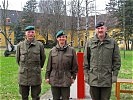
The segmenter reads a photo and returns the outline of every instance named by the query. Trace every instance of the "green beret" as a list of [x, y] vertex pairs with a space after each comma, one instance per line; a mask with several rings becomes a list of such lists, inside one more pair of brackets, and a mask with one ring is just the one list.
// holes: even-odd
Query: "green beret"
[[104, 22], [98, 22], [95, 27], [96, 28], [100, 27], [105, 25]]
[[56, 33], [56, 38], [60, 37], [58, 36], [66, 35], [63, 30], [61, 30]]
[[27, 26], [25, 29], [25, 31], [31, 30], [35, 30], [35, 26]]

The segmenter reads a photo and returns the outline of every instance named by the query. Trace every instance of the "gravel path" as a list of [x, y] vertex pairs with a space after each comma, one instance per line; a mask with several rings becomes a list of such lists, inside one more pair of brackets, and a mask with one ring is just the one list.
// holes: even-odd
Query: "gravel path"
[[[86, 88], [85, 93], [86, 98], [84, 99], [70, 98], [70, 100], [92, 100], [89, 93], [89, 85], [86, 84]], [[52, 94], [50, 89], [49, 91], [48, 91], [43, 95], [41, 96], [40, 100], [54, 100], [52, 98]], [[72, 91], [70, 92], [75, 92], [76, 91]], [[71, 94], [73, 93], [69, 93]], [[75, 96], [74, 95], [74, 97], [75, 97]]]

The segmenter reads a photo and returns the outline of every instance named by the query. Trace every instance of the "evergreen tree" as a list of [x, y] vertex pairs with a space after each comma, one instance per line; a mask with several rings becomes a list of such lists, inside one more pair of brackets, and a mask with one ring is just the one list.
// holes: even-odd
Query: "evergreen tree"
[[132, 47], [130, 48], [133, 48], [133, 36], [132, 38], [133, 32], [133, 23], [132, 25], [133, 21], [133, 0], [110, 0], [110, 4], [109, 2], [107, 6], [108, 14], [112, 15], [110, 16], [112, 17], [116, 17], [117, 19], [117, 24], [120, 30], [119, 34], [117, 31], [117, 34], [114, 34], [114, 38], [116, 36], [117, 38], [121, 36], [121, 38], [122, 36], [126, 44], [126, 49], [129, 49], [129, 41], [131, 42], [132, 40]]
[[28, 25], [35, 25], [36, 23], [35, 24], [36, 18], [35, 14], [36, 16], [35, 12], [37, 7], [37, 1], [35, 0], [30, 0], [26, 2], [26, 4], [23, 9], [22, 20], [22, 24], [23, 28], [27, 26]]
[[19, 43], [19, 42], [24, 40], [25, 33], [23, 32], [20, 25], [19, 25], [17, 26], [16, 26], [14, 30], [15, 36], [15, 44]]

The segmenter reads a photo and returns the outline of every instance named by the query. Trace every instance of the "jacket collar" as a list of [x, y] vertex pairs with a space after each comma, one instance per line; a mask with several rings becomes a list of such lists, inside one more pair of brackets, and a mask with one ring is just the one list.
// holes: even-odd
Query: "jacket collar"
[[31, 45], [36, 45], [36, 40], [34, 38], [33, 41], [29, 42], [28, 40], [25, 40], [26, 44]]
[[65, 51], [67, 49], [68, 45], [65, 45], [61, 48], [58, 43], [56, 46], [56, 49], [59, 51]]
[[[108, 36], [106, 32], [105, 39], [102, 41], [105, 43], [109, 43], [111, 40], [109, 36]], [[92, 41], [93, 42], [100, 42], [99, 37], [98, 39], [97, 35], [95, 35]]]

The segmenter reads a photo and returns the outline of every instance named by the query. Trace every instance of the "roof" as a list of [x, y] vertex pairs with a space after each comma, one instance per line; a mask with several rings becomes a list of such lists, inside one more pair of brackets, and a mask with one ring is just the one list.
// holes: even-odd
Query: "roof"
[[[8, 22], [5, 24], [10, 25], [12, 23], [18, 23], [18, 21], [21, 17], [22, 12], [21, 11], [11, 10], [7, 10], [6, 15], [7, 13], [7, 17], [6, 18], [10, 19], [11, 22]], [[3, 9], [0, 9], [0, 16], [1, 14], [0, 19], [1, 20], [2, 20], [2, 14], [3, 16], [2, 12], [3, 14]], [[0, 21], [0, 22], [1, 23], [3, 22]]]
[[[104, 21], [105, 22], [107, 27], [112, 27], [116, 26], [118, 22], [117, 19], [118, 18], [111, 18], [109, 14], [100, 14], [102, 15], [97, 15], [96, 18], [97, 22], [102, 21]], [[77, 17], [75, 17], [69, 16], [65, 17], [66, 19], [66, 23], [67, 21], [66, 25], [64, 20], [64, 16], [60, 16], [62, 20], [60, 21], [62, 21], [61, 26], [62, 24], [65, 28], [66, 29], [71, 29], [72, 27], [76, 30], [77, 30]], [[22, 19], [21, 19], [22, 11], [12, 10], [7, 10], [7, 18], [10, 18], [11, 22], [9, 23], [5, 23], [8, 25], [10, 25], [12, 23], [18, 23], [18, 20], [24, 20]], [[88, 24], [89, 24], [88, 28], [90, 29], [94, 29], [95, 27], [95, 16], [89, 16], [88, 19]], [[86, 29], [86, 17], [81, 17], [80, 20], [80, 29]], [[36, 24], [37, 26], [42, 18], [43, 14], [41, 13], [37, 13], [35, 14], [36, 18]], [[50, 20], [50, 18], [54, 18], [55, 15], [51, 15], [49, 14], [44, 17], [46, 18], [47, 16]], [[1, 16], [2, 15], [2, 11], [4, 10], [0, 9], [0, 14]], [[0, 21], [1, 19], [2, 21], [2, 17], [0, 16]], [[1, 21], [0, 22], [1, 24]], [[73, 26], [72, 25], [73, 23]]]

